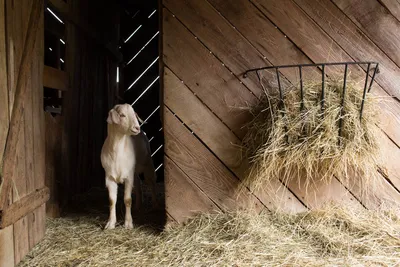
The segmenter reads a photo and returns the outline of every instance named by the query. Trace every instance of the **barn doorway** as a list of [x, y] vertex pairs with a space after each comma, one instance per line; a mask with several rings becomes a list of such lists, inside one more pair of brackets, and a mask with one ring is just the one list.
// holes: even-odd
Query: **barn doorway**
[[[47, 205], [47, 215], [51, 217], [92, 214], [106, 220], [108, 215], [108, 193], [105, 187], [104, 174], [100, 160], [100, 152], [107, 133], [106, 119], [109, 110], [116, 104], [130, 103], [143, 121], [141, 128], [148, 137], [151, 149], [151, 154], [157, 178], [156, 189], [158, 200], [162, 204], [160, 209], [153, 210], [150, 190], [141, 175], [141, 189], [142, 209], [132, 211], [133, 220], [138, 224], [151, 224], [162, 229], [165, 221], [164, 201], [163, 134], [160, 103], [159, 44], [159, 13], [157, 0], [145, 1], [108, 1], [84, 1], [80, 3], [67, 1], [48, 1], [45, 8], [44, 69], [47, 79], [44, 86], [44, 105], [47, 137], [46, 146], [47, 159], [46, 184], [51, 190], [50, 199]], [[118, 190], [117, 211], [118, 223], [123, 224], [124, 208], [123, 193], [123, 184]], [[136, 199], [134, 190], [132, 200]], [[92, 9], [95, 4], [99, 9]]]

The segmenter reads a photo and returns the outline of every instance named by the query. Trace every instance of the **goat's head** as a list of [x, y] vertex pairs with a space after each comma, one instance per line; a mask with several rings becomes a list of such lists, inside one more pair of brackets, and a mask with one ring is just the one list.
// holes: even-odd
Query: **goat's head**
[[140, 126], [139, 121], [142, 121], [138, 116], [130, 104], [120, 104], [115, 106], [110, 110], [108, 114], [107, 123], [114, 125], [116, 129], [125, 134], [132, 135], [138, 135], [140, 132]]

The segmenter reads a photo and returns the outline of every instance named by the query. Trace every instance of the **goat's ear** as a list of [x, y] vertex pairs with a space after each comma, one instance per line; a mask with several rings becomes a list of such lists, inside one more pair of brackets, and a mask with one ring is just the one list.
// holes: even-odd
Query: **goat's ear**
[[139, 122], [143, 124], [146, 124], [148, 122], [143, 121], [138, 115], [135, 111], [135, 114]]
[[111, 111], [110, 109], [109, 115], [107, 119], [107, 122], [110, 124], [118, 124], [120, 123], [119, 118], [119, 117], [114, 109], [112, 109]]
[[111, 113], [111, 109], [108, 114], [107, 122], [108, 124], [112, 124], [113, 123], [112, 119], [111, 115], [112, 117]]

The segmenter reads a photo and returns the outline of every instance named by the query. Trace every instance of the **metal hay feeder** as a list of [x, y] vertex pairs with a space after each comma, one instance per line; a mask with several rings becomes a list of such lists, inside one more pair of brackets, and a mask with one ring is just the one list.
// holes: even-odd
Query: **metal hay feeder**
[[[261, 78], [258, 71], [267, 70], [274, 70], [275, 73], [279, 91], [279, 96], [282, 110], [285, 111], [283, 90], [282, 88], [280, 75], [279, 69], [290, 68], [297, 68], [299, 71], [300, 85], [301, 109], [303, 109], [304, 105], [303, 78], [303, 74], [302, 69], [309, 67], [318, 67], [321, 71], [321, 110], [324, 111], [325, 105], [325, 66], [344, 66], [343, 91], [341, 102], [341, 109], [339, 121], [339, 136], [341, 136], [342, 122], [342, 111], [344, 106], [345, 100], [347, 78], [348, 74], [348, 69], [349, 65], [366, 65], [367, 67], [362, 100], [360, 110], [360, 120], [361, 120], [363, 112], [366, 95], [371, 89], [377, 73], [379, 73], [379, 63], [375, 62], [366, 61], [364, 62], [343, 62], [325, 63], [307, 64], [287, 65], [273, 66], [269, 66], [258, 68], [250, 69], [246, 71], [243, 75], [244, 78], [247, 78], [248, 73], [252, 72], [256, 72], [260, 83], [262, 85]], [[369, 80], [370, 74], [373, 70], [370, 82]]]

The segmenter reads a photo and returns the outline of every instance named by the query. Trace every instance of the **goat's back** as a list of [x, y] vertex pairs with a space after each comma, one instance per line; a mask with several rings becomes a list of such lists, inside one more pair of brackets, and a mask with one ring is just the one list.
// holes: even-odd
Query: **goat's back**
[[147, 137], [143, 131], [141, 131], [141, 133], [135, 136], [132, 136], [133, 143], [136, 157], [136, 168], [135, 172], [140, 173], [142, 172], [144, 168], [151, 167], [152, 167], [151, 151], [149, 141]]

